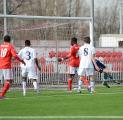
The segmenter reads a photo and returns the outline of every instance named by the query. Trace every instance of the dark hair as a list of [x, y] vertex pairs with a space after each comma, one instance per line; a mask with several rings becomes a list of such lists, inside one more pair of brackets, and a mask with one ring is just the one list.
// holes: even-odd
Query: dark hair
[[25, 40], [25, 46], [30, 46], [31, 44], [30, 40]]
[[84, 37], [84, 41], [85, 43], [89, 43], [90, 45], [90, 37], [86, 36], [88, 37]]
[[6, 42], [10, 42], [11, 41], [11, 37], [9, 35], [5, 35], [4, 38], [5, 43]]
[[71, 45], [76, 44], [77, 43], [77, 39], [78, 38], [74, 37], [72, 38], [71, 39]]

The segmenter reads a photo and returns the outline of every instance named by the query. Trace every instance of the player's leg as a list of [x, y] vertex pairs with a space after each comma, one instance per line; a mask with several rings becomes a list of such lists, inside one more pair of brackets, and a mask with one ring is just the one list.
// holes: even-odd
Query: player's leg
[[114, 83], [119, 84], [121, 83], [115, 80], [113, 80], [113, 77], [110, 73], [112, 72], [106, 67], [107, 68], [103, 69], [104, 74], [104, 78], [112, 80]]
[[26, 85], [27, 77], [22, 77], [22, 86], [23, 92], [23, 96], [26, 96]]
[[107, 73], [104, 73], [103, 85], [107, 87], [107, 88], [111, 88], [110, 87], [108, 83], [108, 78]]
[[69, 70], [68, 73], [69, 71], [68, 80], [68, 91], [71, 91], [72, 89], [72, 82], [74, 78], [76, 70], [76, 68], [74, 67], [69, 66]]
[[91, 75], [90, 78], [90, 85], [91, 91], [89, 92], [93, 93], [94, 91], [95, 84], [94, 80], [94, 76]]
[[94, 91], [95, 84], [94, 77], [94, 69], [92, 68], [87, 68], [86, 71], [86, 77], [87, 75], [90, 81], [90, 92], [93, 93]]
[[85, 78], [85, 69], [84, 68], [80, 69], [79, 67], [78, 73], [79, 77], [78, 84], [78, 93], [81, 93], [81, 89], [83, 84], [83, 80], [84, 82], [83, 78]]
[[28, 74], [28, 78], [33, 81], [34, 92], [35, 90], [38, 94], [39, 92], [39, 86], [37, 81], [38, 79], [38, 73], [36, 69], [33, 68], [28, 71], [29, 73]]
[[80, 93], [81, 93], [81, 90], [83, 82], [83, 76], [80, 76], [79, 80], [78, 81], [78, 88], [77, 92]]
[[90, 92], [91, 87], [90, 89], [90, 83], [88, 79], [88, 77], [84, 76], [83, 76], [79, 79], [81, 79], [80, 82], [80, 84], [82, 80], [83, 86], [84, 84], [89, 92]]
[[68, 91], [71, 91], [72, 89], [72, 82], [74, 78], [74, 74], [69, 74], [68, 77], [69, 77], [68, 80]]
[[99, 61], [96, 62], [98, 66], [100, 69], [100, 71], [98, 71], [100, 74], [104, 72], [104, 73], [103, 85], [107, 87], [107, 88], [111, 88], [110, 87], [108, 84], [108, 78], [107, 74], [104, 74], [110, 72], [109, 71], [109, 70], [104, 64]]
[[13, 74], [11, 69], [3, 69], [2, 71], [5, 82], [1, 92], [0, 95], [0, 97], [4, 97], [7, 91], [9, 90], [11, 82], [12, 82], [13, 78]]
[[83, 81], [83, 85], [88, 86], [89, 85], [89, 81], [86, 76], [82, 76], [81, 79]]
[[23, 96], [27, 95], [26, 94], [26, 87], [27, 75], [28, 73], [26, 67], [22, 67], [21, 69], [22, 75], [22, 84]]
[[109, 73], [104, 72], [104, 80], [105, 78], [108, 82], [108, 80], [112, 80], [113, 82], [114, 83], [119, 84], [121, 83], [116, 80], [113, 80], [113, 76]]
[[38, 94], [39, 92], [39, 86], [37, 80], [38, 79], [33, 79], [33, 80], [34, 92], [35, 90]]

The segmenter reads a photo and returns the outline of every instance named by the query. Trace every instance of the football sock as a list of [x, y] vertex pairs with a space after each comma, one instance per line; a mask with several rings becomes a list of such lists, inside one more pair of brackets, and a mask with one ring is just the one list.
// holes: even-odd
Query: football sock
[[80, 78], [82, 79], [84, 85], [89, 86], [89, 82], [87, 78], [85, 77]]
[[91, 92], [95, 91], [94, 90], [94, 82], [95, 81], [91, 80], [90, 81]]
[[2, 89], [2, 93], [1, 91], [0, 96], [4, 96], [9, 88], [10, 88], [10, 82], [6, 81]]
[[71, 92], [72, 88], [72, 79], [68, 79], [68, 90], [70, 90]]
[[78, 82], [78, 90], [81, 90], [81, 87], [83, 82], [80, 78]]
[[26, 94], [26, 82], [24, 81], [22, 82], [23, 92], [23, 96], [27, 95]]
[[37, 82], [35, 81], [33, 82], [34, 90], [37, 90], [38, 88]]

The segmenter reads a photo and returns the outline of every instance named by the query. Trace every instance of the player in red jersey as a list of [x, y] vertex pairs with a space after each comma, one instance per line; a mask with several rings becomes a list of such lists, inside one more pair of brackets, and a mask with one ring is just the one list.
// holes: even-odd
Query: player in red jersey
[[24, 64], [26, 63], [21, 59], [19, 58], [12, 44], [10, 44], [11, 38], [9, 35], [5, 35], [4, 37], [4, 41], [0, 46], [0, 77], [4, 77], [5, 82], [1, 92], [0, 93], [0, 99], [4, 98], [4, 96], [9, 88], [10, 86], [11, 81], [12, 83], [13, 77], [12, 71], [11, 66], [12, 68], [11, 63], [12, 57], [13, 57]]
[[80, 61], [78, 55], [77, 57], [77, 53], [78, 51], [80, 46], [77, 44], [77, 38], [73, 37], [72, 39], [71, 37], [71, 45], [69, 54], [64, 58], [59, 58], [58, 60], [59, 62], [63, 60], [69, 59], [69, 71], [68, 86], [68, 90], [71, 91], [72, 89], [72, 82], [76, 73], [77, 73]]

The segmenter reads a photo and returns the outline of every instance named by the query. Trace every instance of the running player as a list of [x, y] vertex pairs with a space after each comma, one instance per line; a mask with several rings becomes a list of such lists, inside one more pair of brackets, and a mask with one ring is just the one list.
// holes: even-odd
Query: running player
[[77, 44], [77, 39], [78, 38], [75, 37], [71, 38], [71, 45], [70, 50], [68, 56], [65, 56], [67, 57], [60, 59], [62, 58], [58, 58], [58, 60], [59, 62], [63, 60], [69, 59], [69, 69], [68, 73], [69, 71], [69, 75], [68, 78], [69, 76], [68, 81], [68, 91], [72, 91], [72, 82], [74, 78], [74, 77], [78, 70], [79, 64], [80, 60], [79, 62], [79, 56], [78, 58], [77, 53], [78, 51], [80, 46]]
[[37, 81], [38, 77], [37, 72], [37, 68], [38, 68], [40, 72], [41, 69], [39, 65], [37, 57], [36, 52], [33, 48], [29, 47], [31, 46], [31, 44], [30, 40], [26, 40], [25, 43], [25, 47], [22, 49], [20, 51], [18, 55], [23, 59], [26, 64], [25, 67], [22, 63], [21, 66], [22, 76], [23, 82], [22, 80], [23, 92], [23, 96], [27, 95], [26, 94], [26, 82], [27, 78], [31, 80], [33, 80], [34, 91], [35, 90], [36, 90], [38, 94], [39, 91]]
[[10, 44], [11, 38], [9, 35], [5, 35], [4, 37], [4, 41], [0, 46], [0, 77], [4, 77], [5, 82], [1, 92], [0, 93], [0, 97], [1, 99], [4, 98], [4, 97], [6, 93], [10, 87], [10, 85], [13, 79], [13, 75], [12, 71], [11, 67], [12, 69], [11, 63], [12, 57], [13, 57], [25, 65], [25, 62], [21, 59], [20, 59], [16, 53], [16, 52], [12, 44]]
[[94, 91], [94, 68], [93, 63], [98, 71], [99, 69], [97, 65], [96, 66], [95, 57], [95, 49], [94, 47], [90, 45], [90, 37], [84, 37], [84, 45], [80, 47], [79, 52], [78, 50], [78, 54], [80, 58], [80, 63], [79, 67], [78, 74], [80, 77], [78, 84], [78, 92], [81, 93], [81, 88], [83, 81], [83, 77], [87, 77], [90, 81], [90, 92], [93, 93]]

